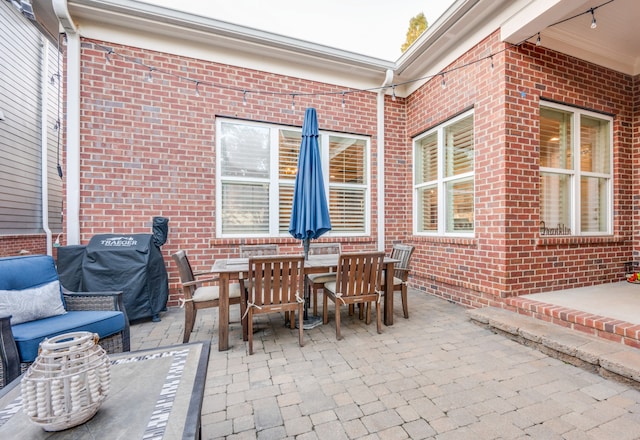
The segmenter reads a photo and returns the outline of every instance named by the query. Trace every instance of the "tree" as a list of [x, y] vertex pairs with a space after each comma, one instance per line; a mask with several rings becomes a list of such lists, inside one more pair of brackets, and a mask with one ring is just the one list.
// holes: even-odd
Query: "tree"
[[414, 41], [418, 39], [421, 34], [428, 28], [428, 24], [425, 16], [422, 12], [412, 18], [411, 18], [408, 30], [407, 30], [405, 43], [400, 47], [403, 54], [411, 45]]

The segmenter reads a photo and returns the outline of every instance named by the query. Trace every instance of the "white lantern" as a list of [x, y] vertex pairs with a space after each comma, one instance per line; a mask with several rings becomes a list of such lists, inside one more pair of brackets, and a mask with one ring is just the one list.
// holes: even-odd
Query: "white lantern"
[[104, 349], [98, 345], [98, 335], [88, 332], [75, 332], [61, 335], [46, 339], [41, 343], [38, 357], [26, 372], [21, 382], [23, 411], [35, 423], [42, 426], [45, 431], [59, 431], [84, 423], [93, 417], [108, 394], [110, 383], [110, 361]]

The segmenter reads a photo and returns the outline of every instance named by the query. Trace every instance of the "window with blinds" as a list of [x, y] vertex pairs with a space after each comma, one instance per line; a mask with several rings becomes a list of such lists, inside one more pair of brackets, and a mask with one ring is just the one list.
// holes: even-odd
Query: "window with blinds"
[[220, 196], [220, 224], [222, 228], [222, 234], [268, 234], [270, 226], [269, 198], [271, 182], [270, 175], [270, 134], [268, 128], [257, 126], [244, 126], [239, 124], [223, 122], [219, 128], [219, 160], [221, 181]]
[[[252, 236], [257, 237], [288, 235], [301, 135], [300, 129], [246, 121], [219, 119], [217, 123], [217, 172], [219, 177], [216, 192], [217, 234], [222, 237]], [[355, 235], [368, 234], [369, 192], [369, 141], [367, 137], [321, 132], [318, 139], [332, 226], [330, 234]]]
[[362, 139], [354, 139], [342, 136], [329, 136], [329, 206], [332, 228], [347, 233], [364, 233], [366, 229], [365, 221], [367, 185], [367, 169], [366, 165], [367, 151], [367, 143]]
[[612, 233], [612, 159], [612, 118], [584, 110], [552, 103], [545, 103], [540, 110], [540, 235], [597, 235]]
[[301, 132], [289, 130], [278, 130], [278, 141], [279, 159], [278, 163], [279, 175], [279, 193], [278, 202], [279, 222], [279, 234], [288, 234], [290, 222], [290, 217], [292, 209], [293, 197], [298, 158], [301, 141]]
[[474, 234], [474, 147], [473, 112], [469, 111], [433, 129], [414, 139], [414, 234], [460, 235], [464, 236]]

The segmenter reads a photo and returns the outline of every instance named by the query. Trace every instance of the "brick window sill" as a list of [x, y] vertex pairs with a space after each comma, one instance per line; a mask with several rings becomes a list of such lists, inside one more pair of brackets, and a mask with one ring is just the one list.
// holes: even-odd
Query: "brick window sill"
[[552, 237], [536, 238], [536, 246], [546, 246], [569, 245], [582, 245], [605, 244], [622, 243], [625, 241], [624, 237], [617, 235], [611, 236], [574, 236]]
[[417, 236], [413, 235], [411, 241], [415, 242], [419, 242], [439, 244], [450, 244], [462, 246], [466, 246], [473, 247], [477, 246], [477, 238], [459, 237], [425, 236]]

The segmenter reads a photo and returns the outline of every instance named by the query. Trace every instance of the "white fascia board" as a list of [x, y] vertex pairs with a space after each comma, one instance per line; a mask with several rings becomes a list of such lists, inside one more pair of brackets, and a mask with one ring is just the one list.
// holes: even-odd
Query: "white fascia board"
[[374, 75], [369, 72], [362, 72], [356, 67], [333, 69], [328, 69], [321, 59], [300, 55], [295, 58], [285, 54], [278, 59], [272, 52], [269, 56], [262, 56], [251, 52], [247, 52], [231, 45], [214, 45], [205, 41], [187, 41], [164, 35], [151, 34], [145, 31], [111, 26], [106, 27], [99, 23], [84, 22], [79, 22], [80, 33], [83, 37], [118, 44], [207, 61], [309, 80], [335, 85], [343, 88], [366, 89], [379, 86], [386, 74], [386, 70], [382, 70]]
[[383, 81], [387, 70], [394, 67], [395, 63], [354, 53], [221, 21], [130, 0], [71, 0], [69, 4], [71, 13], [83, 36], [116, 43], [259, 70], [263, 71], [360, 89], [376, 87]]
[[[445, 14], [430, 27], [398, 61], [395, 80], [396, 83], [410, 82], [396, 88], [396, 95], [401, 96], [408, 96], [433, 77], [444, 70], [452, 63], [500, 27], [506, 19], [522, 8], [522, 4], [527, 3], [532, 0], [515, 1], [511, 0], [457, 0]], [[424, 78], [416, 81], [411, 81], [419, 78]], [[486, 56], [491, 55], [487, 51]]]

